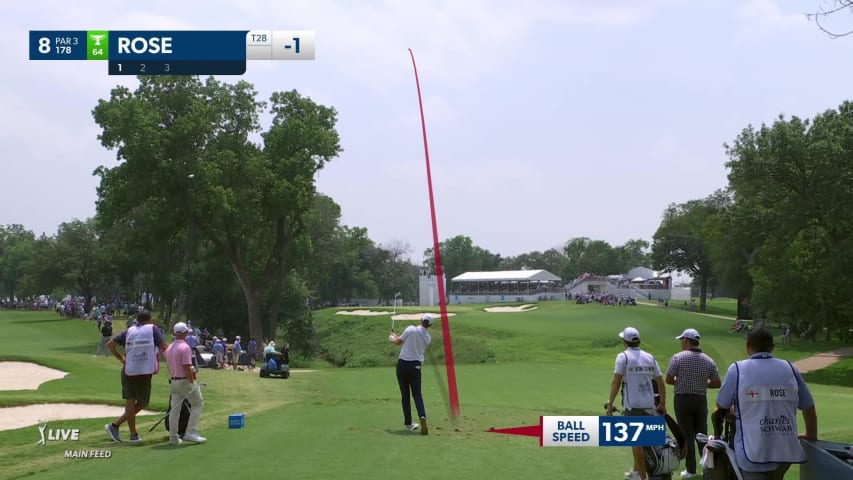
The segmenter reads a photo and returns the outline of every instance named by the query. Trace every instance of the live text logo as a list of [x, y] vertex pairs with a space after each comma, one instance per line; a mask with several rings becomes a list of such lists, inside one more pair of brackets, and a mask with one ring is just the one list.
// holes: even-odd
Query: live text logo
[[80, 429], [47, 429], [47, 422], [38, 427], [40, 438], [36, 445], [39, 446], [44, 446], [49, 441], [79, 441], [80, 437]]

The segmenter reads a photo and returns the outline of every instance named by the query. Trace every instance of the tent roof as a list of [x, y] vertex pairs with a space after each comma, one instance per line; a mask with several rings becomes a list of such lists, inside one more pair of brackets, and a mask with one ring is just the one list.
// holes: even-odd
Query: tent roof
[[545, 270], [517, 270], [515, 271], [472, 272], [466, 272], [451, 279], [452, 282], [494, 281], [560, 281], [561, 278]]

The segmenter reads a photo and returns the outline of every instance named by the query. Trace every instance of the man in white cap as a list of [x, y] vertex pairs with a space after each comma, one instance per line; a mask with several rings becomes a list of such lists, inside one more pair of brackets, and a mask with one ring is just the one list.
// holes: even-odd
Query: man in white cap
[[[628, 327], [618, 334], [627, 348], [616, 357], [614, 377], [612, 381], [606, 409], [607, 416], [612, 416], [614, 409], [613, 403], [620, 388], [622, 393], [623, 415], [628, 416], [636, 416], [655, 415], [658, 411], [661, 415], [666, 413], [665, 403], [666, 399], [665, 385], [660, 368], [652, 355], [640, 349], [640, 336], [638, 330], [633, 327]], [[632, 447], [634, 463], [633, 470], [626, 472], [626, 480], [648, 480], [643, 447]]]
[[[429, 314], [424, 314], [421, 319], [421, 326], [408, 326], [401, 335], [397, 335], [392, 331], [388, 339], [396, 345], [402, 345], [397, 365], [396, 375], [402, 398], [402, 406], [404, 417], [404, 424], [407, 430], [412, 431], [420, 430], [422, 435], [428, 435], [428, 428], [425, 409], [421, 389], [422, 368], [425, 350], [431, 342], [431, 337], [427, 330], [434, 322], [433, 316]], [[419, 424], [412, 423], [411, 398], [414, 398], [415, 404], [419, 418]]]
[[681, 351], [671, 358], [666, 374], [666, 383], [675, 386], [674, 399], [674, 407], [678, 424], [687, 441], [686, 469], [680, 473], [682, 478], [694, 478], [697, 474], [695, 437], [697, 433], [707, 434], [707, 420], [708, 414], [706, 393], [708, 388], [720, 388], [721, 382], [717, 367], [713, 359], [699, 349], [700, 334], [697, 330], [689, 328], [676, 338], [681, 341]]
[[[195, 380], [193, 369], [191, 349], [185, 340], [190, 329], [184, 322], [178, 322], [173, 326], [174, 341], [166, 350], [165, 355], [170, 375], [170, 384], [171, 401], [169, 414], [170, 444], [175, 445], [181, 444], [182, 440], [198, 443], [206, 442], [206, 438], [200, 436], [197, 432], [200, 417], [203, 407], [203, 400], [200, 387]], [[179, 435], [179, 422], [182, 405], [185, 399], [189, 401], [191, 408], [186, 430], [182, 439]]]

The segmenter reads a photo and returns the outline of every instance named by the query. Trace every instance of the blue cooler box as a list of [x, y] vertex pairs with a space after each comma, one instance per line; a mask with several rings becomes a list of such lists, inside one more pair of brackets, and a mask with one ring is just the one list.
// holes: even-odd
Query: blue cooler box
[[229, 419], [228, 426], [229, 429], [237, 429], [245, 427], [245, 414], [233, 414], [229, 415]]

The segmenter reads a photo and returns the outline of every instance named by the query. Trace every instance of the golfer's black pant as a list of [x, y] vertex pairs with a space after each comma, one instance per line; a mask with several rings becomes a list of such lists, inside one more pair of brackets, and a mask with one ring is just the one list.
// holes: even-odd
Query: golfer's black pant
[[703, 433], [707, 434], [707, 419], [708, 415], [707, 406], [707, 399], [705, 395], [692, 395], [676, 394], [674, 398], [674, 403], [676, 418], [678, 424], [686, 440], [687, 446], [685, 465], [688, 472], [695, 473], [697, 468], [696, 455], [697, 446], [696, 437], [696, 433]]
[[397, 365], [396, 374], [402, 398], [402, 406], [404, 417], [404, 425], [412, 424], [411, 397], [414, 398], [416, 408], [419, 417], [426, 417], [425, 409], [421, 389], [421, 362], [417, 361], [410, 361], [399, 359]]

